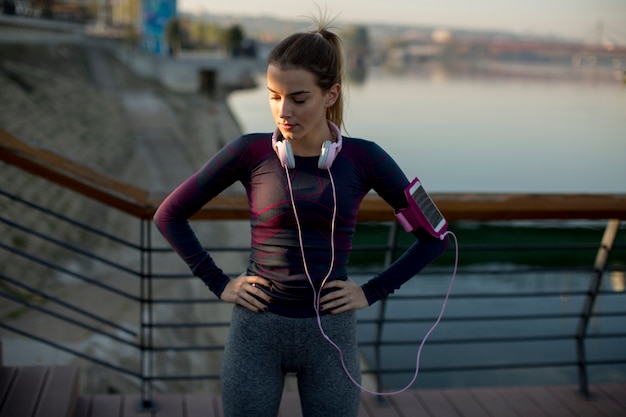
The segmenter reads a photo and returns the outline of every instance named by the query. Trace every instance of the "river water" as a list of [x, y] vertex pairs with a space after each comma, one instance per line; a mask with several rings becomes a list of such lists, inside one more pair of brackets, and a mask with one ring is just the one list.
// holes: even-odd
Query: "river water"
[[[348, 104], [345, 117], [348, 136], [362, 137], [376, 141], [394, 157], [409, 177], [418, 176], [431, 192], [560, 192], [625, 193], [626, 187], [626, 85], [609, 71], [578, 73], [566, 68], [557, 69], [549, 68], [499, 66], [495, 65], [483, 71], [448, 71], [435, 67], [392, 72], [380, 67], [370, 68], [363, 83], [348, 83]], [[270, 131], [273, 127], [264, 79], [260, 76], [258, 89], [236, 92], [230, 96], [229, 103], [244, 131]]]

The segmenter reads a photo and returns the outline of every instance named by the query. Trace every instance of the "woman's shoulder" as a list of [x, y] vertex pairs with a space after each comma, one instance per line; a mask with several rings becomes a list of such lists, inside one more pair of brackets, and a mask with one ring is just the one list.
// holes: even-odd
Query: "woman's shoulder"
[[271, 149], [271, 133], [246, 133], [248, 134], [243, 134], [236, 138], [231, 141], [225, 148], [237, 153], [243, 153], [246, 151], [255, 151], [260, 147], [267, 147]]
[[352, 153], [364, 153], [368, 155], [373, 156], [384, 154], [386, 154], [382, 147], [372, 140], [355, 137], [344, 137], [343, 140], [342, 149], [345, 149]]
[[262, 141], [267, 141], [267, 140], [271, 141], [271, 133], [262, 133], [258, 132], [256, 133], [249, 133], [243, 134], [234, 140], [233, 142], [244, 142], [250, 144]]
[[272, 133], [270, 132], [253, 132], [249, 133], [245, 133], [240, 137], [251, 139], [249, 140], [254, 140], [271, 139]]

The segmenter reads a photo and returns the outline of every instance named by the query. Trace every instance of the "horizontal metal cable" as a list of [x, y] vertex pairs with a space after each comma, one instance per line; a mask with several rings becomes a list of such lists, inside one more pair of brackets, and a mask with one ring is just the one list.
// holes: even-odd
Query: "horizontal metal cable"
[[42, 291], [27, 285], [17, 280], [0, 273], [0, 279], [13, 285], [23, 289], [31, 293], [78, 313], [93, 320], [114, 328], [123, 332], [131, 336], [137, 336], [137, 332], [117, 324], [94, 314], [86, 310], [64, 301], [56, 297], [50, 295]]
[[26, 252], [0, 242], [0, 248], [4, 249], [33, 262], [51, 269], [73, 277], [77, 279], [116, 294], [131, 300], [139, 302], [140, 298], [111, 286], [102, 283], [94, 279], [88, 277], [51, 262], [30, 254]]
[[12, 332], [39, 342], [59, 350], [70, 354], [76, 357], [81, 358], [104, 367], [136, 378], [141, 379], [141, 374], [103, 360], [83, 353], [77, 350], [68, 347], [51, 340], [39, 336], [7, 324], [0, 322], [0, 327]]
[[20, 304], [33, 310], [39, 311], [48, 316], [56, 318], [84, 329], [106, 337], [132, 347], [139, 348], [139, 345], [131, 341], [122, 338], [114, 334], [104, 331], [93, 326], [53, 311], [47, 308], [29, 302], [13, 294], [4, 291], [0, 291], [0, 296], [13, 302]]

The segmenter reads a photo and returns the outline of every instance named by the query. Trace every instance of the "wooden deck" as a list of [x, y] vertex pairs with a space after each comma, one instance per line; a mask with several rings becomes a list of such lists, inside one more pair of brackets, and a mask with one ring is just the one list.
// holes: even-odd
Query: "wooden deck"
[[31, 366], [27, 367], [0, 367], [0, 417], [73, 417], [69, 413], [73, 410], [78, 398], [78, 392], [77, 387], [79, 372], [77, 367], [64, 366], [60, 367], [50, 367]]
[[[577, 386], [539, 386], [480, 388], [431, 389], [414, 390], [390, 397], [377, 397], [366, 394], [362, 396], [359, 417], [572, 417], [626, 417], [626, 383], [598, 384], [591, 386], [591, 399], [585, 399], [579, 392]], [[220, 396], [205, 393], [155, 394], [157, 409], [153, 412], [146, 412], [138, 407], [140, 399], [139, 394], [121, 395], [98, 394], [77, 396], [78, 368], [74, 367], [0, 367], [0, 417], [223, 417]], [[299, 398], [295, 392], [285, 392], [278, 417], [301, 417]]]
[[[602, 384], [591, 386], [592, 398], [588, 400], [581, 396], [576, 386], [554, 386], [499, 388], [428, 389], [411, 391], [387, 398], [386, 403], [381, 404], [377, 398], [366, 394], [362, 398], [359, 417], [535, 417], [626, 417], [626, 384]], [[139, 400], [139, 395], [96, 395], [80, 397], [74, 417], [223, 417], [219, 396], [196, 393], [194, 394], [160, 394], [155, 396], [159, 409], [154, 413], [138, 412], [136, 407]], [[285, 392], [278, 417], [302, 417], [297, 394]]]

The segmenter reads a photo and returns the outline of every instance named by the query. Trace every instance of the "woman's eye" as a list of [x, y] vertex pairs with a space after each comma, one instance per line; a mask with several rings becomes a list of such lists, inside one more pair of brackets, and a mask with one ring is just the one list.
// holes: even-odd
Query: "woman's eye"
[[304, 104], [306, 101], [306, 99], [294, 99], [296, 98], [293, 99], [294, 103], [299, 104]]

